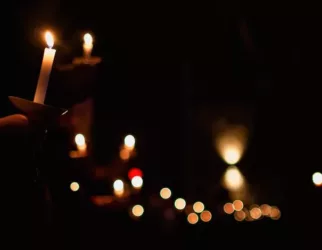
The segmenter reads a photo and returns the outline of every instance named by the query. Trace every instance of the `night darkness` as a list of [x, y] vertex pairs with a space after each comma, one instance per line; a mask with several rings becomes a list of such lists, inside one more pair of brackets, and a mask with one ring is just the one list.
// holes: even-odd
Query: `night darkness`
[[[55, 45], [57, 51], [46, 102], [54, 106], [68, 108], [92, 96], [94, 101], [94, 115], [91, 146], [93, 150], [92, 165], [112, 166], [126, 134], [135, 134], [137, 157], [129, 164], [144, 170], [144, 188], [136, 200], [147, 203], [164, 186], [172, 187], [177, 196], [185, 197], [189, 203], [202, 199], [210, 210], [216, 211], [228, 200], [227, 192], [220, 188], [220, 180], [228, 165], [217, 155], [213, 141], [213, 123], [223, 118], [229, 123], [243, 123], [249, 130], [248, 146], [238, 166], [248, 181], [257, 204], [274, 204], [282, 210], [281, 220], [239, 223], [217, 212], [210, 225], [189, 225], [183, 215], [179, 215], [173, 227], [165, 224], [159, 212], [146, 210], [146, 216], [140, 223], [128, 217], [127, 207], [97, 208], [85, 201], [92, 191], [86, 190], [81, 198], [69, 194], [63, 183], [69, 183], [76, 176], [95, 192], [101, 192], [99, 184], [95, 183], [79, 169], [86, 169], [86, 162], [78, 168], [64, 154], [73, 135], [62, 129], [56, 129], [48, 140], [48, 151], [54, 150], [56, 156], [48, 164], [49, 182], [52, 186], [54, 230], [47, 233], [61, 244], [76, 247], [101, 247], [112, 238], [115, 245], [117, 239], [131, 244], [138, 239], [145, 246], [150, 238], [167, 246], [175, 242], [180, 249], [194, 242], [207, 242], [217, 246], [211, 239], [218, 237], [218, 242], [229, 240], [229, 235], [245, 240], [248, 231], [252, 241], [259, 239], [266, 241], [312, 239], [320, 234], [322, 189], [312, 184], [312, 174], [322, 170], [319, 159], [322, 139], [320, 112], [321, 51], [320, 18], [314, 14], [273, 14], [269, 9], [237, 4], [214, 4], [214, 6], [165, 6], [132, 4], [127, 6], [98, 1], [51, 1], [17, 4], [12, 14], [10, 48], [4, 52], [8, 61], [1, 86], [1, 117], [17, 112], [6, 99], [10, 94], [32, 100], [36, 86], [44, 45], [39, 38], [42, 30], [51, 29], [58, 39]], [[90, 31], [94, 36], [94, 54], [103, 58], [102, 63], [94, 68], [76, 70], [71, 73], [58, 71], [57, 67], [67, 63], [82, 53], [82, 34]], [[70, 225], [75, 225], [75, 232], [69, 236]], [[54, 156], [45, 153], [44, 162]], [[124, 231], [119, 236], [112, 228]]]

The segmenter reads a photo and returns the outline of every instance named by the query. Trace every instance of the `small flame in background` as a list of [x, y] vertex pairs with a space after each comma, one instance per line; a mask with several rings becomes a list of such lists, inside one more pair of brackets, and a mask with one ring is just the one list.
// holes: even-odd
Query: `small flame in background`
[[248, 136], [249, 134], [247, 128], [241, 125], [233, 125], [221, 122], [215, 125], [215, 147], [222, 159], [229, 165], [234, 165], [238, 163], [242, 157], [245, 151], [247, 146]]
[[83, 38], [84, 39], [84, 43], [87, 45], [92, 45], [93, 43], [93, 37], [90, 35], [92, 34], [86, 33]]
[[223, 176], [222, 180], [222, 184], [229, 192], [230, 198], [234, 200], [236, 199], [240, 199], [245, 201], [249, 201], [251, 199], [247, 185], [246, 179], [243, 175], [239, 168], [235, 165], [239, 162], [244, 154], [247, 147], [248, 138], [249, 134], [248, 129], [242, 125], [230, 124], [224, 120], [220, 120], [214, 127], [215, 136], [214, 145], [217, 151], [220, 156], [229, 166]]

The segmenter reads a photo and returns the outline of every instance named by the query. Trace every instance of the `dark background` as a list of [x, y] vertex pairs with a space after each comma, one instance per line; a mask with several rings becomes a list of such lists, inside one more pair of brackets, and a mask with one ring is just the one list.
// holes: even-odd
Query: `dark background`
[[[217, 183], [225, 170], [225, 163], [218, 158], [213, 149], [210, 123], [222, 113], [236, 117], [231, 111], [237, 109], [238, 119], [249, 125], [251, 136], [247, 151], [239, 165], [260, 201], [278, 205], [282, 212], [282, 219], [277, 222], [262, 222], [249, 225], [238, 225], [230, 221], [219, 219], [207, 228], [192, 229], [182, 225], [176, 238], [190, 240], [212, 239], [212, 235], [227, 235], [232, 229], [236, 237], [240, 226], [244, 232], [275, 232], [267, 238], [295, 239], [313, 238], [322, 231], [316, 224], [321, 221], [321, 191], [312, 185], [311, 176], [316, 171], [321, 171], [319, 158], [321, 137], [320, 106], [320, 67], [321, 49], [320, 20], [313, 7], [266, 5], [216, 3], [212, 6], [170, 6], [135, 4], [118, 6], [109, 2], [93, 1], [86, 3], [71, 1], [40, 1], [14, 5], [13, 15], [2, 23], [8, 28], [8, 40], [3, 48], [3, 82], [1, 86], [1, 116], [14, 112], [6, 98], [9, 94], [31, 99], [35, 89], [44, 46], [39, 39], [40, 32], [47, 28], [52, 29], [58, 37], [55, 47], [57, 51], [56, 64], [63, 64], [81, 53], [81, 35], [88, 30], [95, 35], [93, 54], [103, 57], [103, 63], [96, 68], [94, 85], [89, 85], [77, 72], [72, 78], [72, 85], [80, 81], [80, 87], [74, 87], [75, 91], [65, 90], [62, 82], [55, 84], [61, 77], [59, 72], [54, 69], [48, 94], [48, 103], [68, 108], [89, 94], [95, 97], [95, 118], [93, 134], [95, 163], [107, 164], [112, 161], [124, 136], [129, 133], [136, 135], [139, 155], [136, 163], [145, 171], [146, 195], [157, 192], [162, 185], [170, 185], [181, 195], [192, 201], [201, 198], [209, 203], [216, 198], [218, 203], [223, 202], [219, 193], [206, 191], [212, 189], [213, 182]], [[86, 236], [100, 246], [106, 232], [112, 234], [114, 224], [126, 231], [124, 235], [144, 241], [153, 228], [156, 239], [160, 222], [148, 217], [139, 225], [123, 217], [122, 210], [117, 212], [105, 211], [94, 211], [81, 216], [82, 220], [75, 219], [77, 225], [83, 224], [97, 229]], [[66, 206], [60, 217], [61, 225], [68, 225], [72, 223]], [[75, 233], [76, 237], [65, 242], [79, 242], [79, 234]]]

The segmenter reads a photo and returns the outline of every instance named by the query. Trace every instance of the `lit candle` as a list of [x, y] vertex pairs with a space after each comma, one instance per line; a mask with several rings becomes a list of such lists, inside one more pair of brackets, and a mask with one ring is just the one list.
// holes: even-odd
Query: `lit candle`
[[84, 57], [85, 59], [89, 59], [91, 56], [92, 51], [93, 47], [93, 40], [92, 36], [88, 33], [87, 32], [84, 36], [84, 45], [83, 43]]
[[87, 146], [85, 138], [83, 134], [78, 134], [75, 136], [75, 140], [78, 151], [82, 156], [85, 156], [87, 153]]
[[48, 48], [45, 48], [44, 53], [42, 64], [38, 80], [36, 92], [34, 98], [34, 102], [43, 104], [46, 96], [47, 86], [48, 88], [48, 83], [52, 68], [56, 50], [52, 48], [54, 44], [54, 40], [53, 36], [48, 30], [45, 34], [45, 39], [48, 46]]

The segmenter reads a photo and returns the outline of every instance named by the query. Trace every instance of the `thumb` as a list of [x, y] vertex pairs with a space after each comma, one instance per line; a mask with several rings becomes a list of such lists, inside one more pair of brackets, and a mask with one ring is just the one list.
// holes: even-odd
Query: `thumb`
[[11, 115], [1, 118], [0, 119], [0, 132], [4, 132], [8, 130], [14, 129], [25, 128], [28, 126], [28, 119], [26, 116], [18, 114], [14, 114], [16, 115]]

